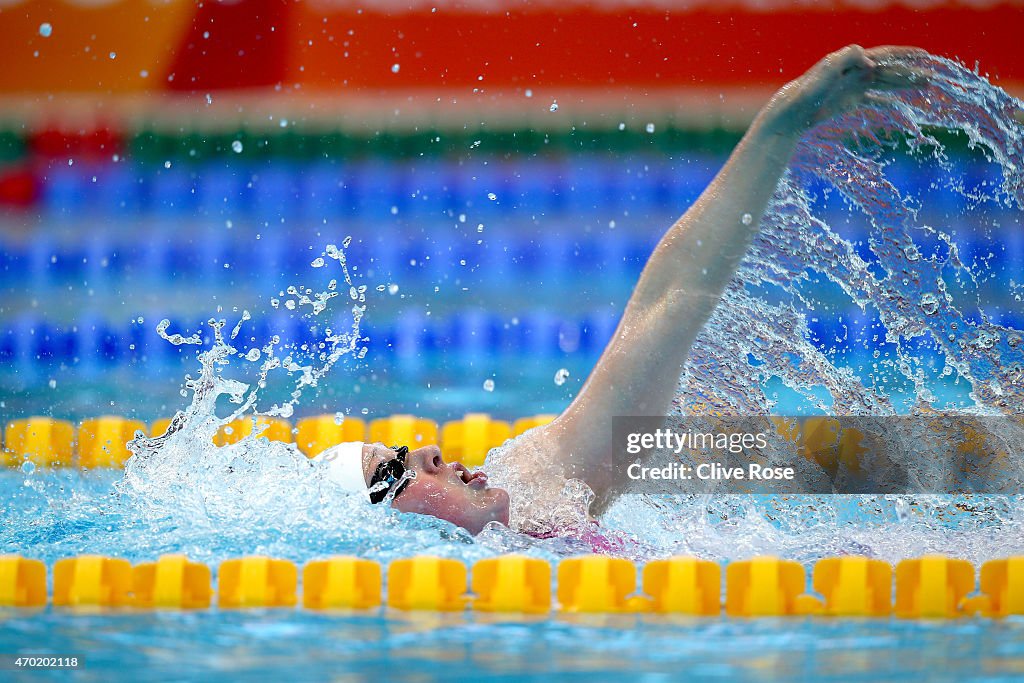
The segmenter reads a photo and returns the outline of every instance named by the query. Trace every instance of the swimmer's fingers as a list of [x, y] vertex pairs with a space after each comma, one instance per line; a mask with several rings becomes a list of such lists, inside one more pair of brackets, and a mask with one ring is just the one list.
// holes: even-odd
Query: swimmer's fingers
[[917, 61], [928, 57], [929, 53], [925, 50], [911, 46], [880, 46], [865, 50], [865, 56], [877, 63], [884, 63]]
[[852, 110], [864, 103], [869, 93], [897, 92], [925, 88], [932, 81], [927, 68], [928, 53], [918, 48], [898, 46], [882, 46], [867, 50], [857, 45], [850, 45], [825, 57], [799, 78], [784, 86], [766, 108], [777, 116], [777, 122], [791, 130], [802, 131], [832, 117]]
[[884, 91], [893, 91], [913, 89], [922, 89], [926, 87], [932, 82], [933, 76], [932, 70], [901, 64], [880, 64], [872, 70], [867, 87], [873, 90]]

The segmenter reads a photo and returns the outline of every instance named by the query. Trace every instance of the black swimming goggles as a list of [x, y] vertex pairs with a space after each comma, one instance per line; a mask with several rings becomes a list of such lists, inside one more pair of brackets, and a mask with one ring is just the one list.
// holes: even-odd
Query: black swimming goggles
[[394, 446], [390, 448], [396, 452], [396, 457], [385, 461], [378, 465], [374, 472], [369, 485], [369, 495], [371, 503], [376, 504], [384, 501], [390, 492], [394, 489], [392, 500], [404, 491], [412, 480], [413, 476], [405, 476], [407, 469], [405, 461], [409, 450], [407, 446]]

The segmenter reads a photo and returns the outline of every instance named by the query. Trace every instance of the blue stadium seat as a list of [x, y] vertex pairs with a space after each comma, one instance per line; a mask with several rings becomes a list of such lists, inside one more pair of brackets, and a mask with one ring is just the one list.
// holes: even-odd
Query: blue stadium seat
[[77, 214], [85, 210], [89, 202], [91, 187], [91, 174], [87, 175], [88, 171], [80, 165], [76, 167], [67, 165], [55, 159], [42, 174], [41, 203], [47, 213], [68, 215]]
[[130, 215], [138, 213], [144, 206], [143, 185], [139, 181], [140, 169], [125, 161], [105, 165], [96, 172], [97, 182], [92, 185], [90, 203], [94, 210], [105, 215]]
[[522, 238], [510, 242], [508, 254], [513, 272], [521, 274], [532, 274], [543, 271], [545, 256], [542, 245], [535, 239], [529, 238]]
[[167, 269], [165, 276], [171, 279], [184, 277], [197, 278], [202, 272], [201, 256], [191, 240], [185, 241], [178, 243], [173, 243], [163, 247], [163, 264]]
[[607, 310], [594, 311], [582, 321], [580, 348], [593, 356], [599, 355], [604, 349], [612, 337], [620, 319], [620, 313]]
[[687, 208], [697, 199], [713, 178], [721, 164], [721, 160], [716, 157], [696, 156], [679, 160], [671, 171], [674, 177], [671, 200], [672, 206], [682, 212]]
[[81, 364], [86, 366], [95, 365], [107, 366], [122, 360], [130, 342], [125, 336], [125, 331], [116, 329], [95, 313], [86, 313], [77, 322], [77, 335], [76, 343]]
[[519, 176], [516, 180], [513, 199], [524, 215], [549, 216], [557, 215], [565, 211], [570, 204], [569, 173], [566, 163], [557, 160], [543, 159], [532, 159], [527, 163], [520, 164]]
[[569, 244], [569, 248], [567, 256], [570, 260], [566, 267], [577, 276], [581, 273], [599, 273], [604, 277], [608, 276], [606, 269], [604, 246], [605, 238], [591, 235], [585, 235]]
[[347, 203], [345, 184], [345, 167], [333, 162], [322, 161], [303, 167], [300, 178], [303, 184], [300, 190], [303, 203], [307, 201], [306, 214], [315, 221], [328, 220], [351, 213]]
[[271, 227], [279, 227], [281, 218], [286, 218], [286, 223], [301, 218], [305, 215], [304, 207], [305, 202], [301, 201], [299, 174], [297, 170], [289, 165], [277, 163], [267, 163], [254, 170], [251, 191], [254, 216], [261, 221], [268, 221]]
[[351, 167], [351, 172], [347, 177], [348, 192], [355, 215], [374, 220], [391, 220], [395, 217], [391, 210], [394, 206], [399, 214], [404, 213], [409, 201], [402, 195], [401, 188], [391, 165], [377, 161], [365, 161]]
[[575, 158], [568, 163], [567, 195], [568, 199], [567, 210], [576, 215], [593, 213], [597, 211], [605, 211], [613, 208], [616, 198], [609, 196], [607, 179], [600, 168], [595, 168], [592, 159]]
[[36, 333], [40, 320], [35, 316], [28, 313], [22, 313], [11, 319], [7, 325], [8, 332], [7, 347], [5, 351], [10, 357], [12, 362], [22, 368], [37, 366], [36, 352], [37, 354]]
[[522, 346], [519, 350], [533, 357], [549, 357], [560, 352], [559, 339], [559, 333], [563, 322], [555, 315], [545, 310], [537, 310], [526, 313], [521, 318], [522, 335], [521, 340]]
[[557, 350], [562, 353], [575, 353], [580, 350], [584, 342], [584, 336], [583, 325], [579, 320], [563, 318], [558, 325], [557, 336]]
[[39, 362], [46, 365], [71, 364], [76, 354], [76, 338], [70, 329], [59, 327], [45, 320], [36, 320], [34, 324], [34, 333], [32, 337], [33, 356]]
[[673, 212], [681, 212], [683, 207], [675, 206], [673, 202], [673, 189], [675, 182], [671, 168], [665, 163], [652, 163], [645, 179], [643, 193], [643, 201], [651, 207], [661, 209], [669, 209]]
[[29, 268], [28, 266], [29, 256], [24, 246], [13, 241], [9, 242], [0, 238], [0, 283], [20, 283], [27, 276]]
[[149, 203], [150, 209], [158, 215], [177, 216], [196, 211], [197, 199], [194, 189], [195, 185], [190, 171], [184, 168], [174, 166], [170, 168], [161, 168], [148, 179]]
[[13, 321], [0, 322], [0, 365], [13, 365], [17, 360], [21, 341], [17, 335], [17, 330], [13, 324]]
[[57, 251], [52, 256], [50, 266], [48, 270], [51, 281], [70, 281], [80, 283], [89, 267], [86, 261], [87, 253], [81, 245], [62, 243], [57, 245]]
[[401, 358], [409, 358], [418, 357], [426, 350], [434, 346], [433, 335], [431, 329], [433, 321], [417, 312], [411, 311], [399, 315], [394, 322], [393, 335], [393, 343], [394, 353]]
[[465, 177], [462, 184], [465, 192], [465, 204], [470, 220], [491, 221], [508, 216], [510, 211], [517, 205], [518, 184], [508, 177], [505, 168], [492, 162], [486, 166], [474, 165], [466, 169], [470, 177]]
[[458, 215], [457, 192], [455, 177], [447, 166], [439, 162], [418, 161], [407, 165], [403, 170], [400, 182], [400, 190], [406, 200], [404, 207], [411, 217], [439, 218], [448, 210], [454, 215]]
[[196, 182], [197, 198], [197, 207], [199, 212], [211, 218], [244, 216], [251, 208], [247, 200], [251, 196], [247, 186], [252, 173], [244, 168], [218, 161], [214, 161], [202, 167]]
[[465, 356], [474, 357], [481, 357], [491, 354], [498, 340], [497, 328], [498, 324], [494, 317], [483, 310], [473, 309], [463, 311], [452, 317], [449, 323], [449, 337], [452, 348]]

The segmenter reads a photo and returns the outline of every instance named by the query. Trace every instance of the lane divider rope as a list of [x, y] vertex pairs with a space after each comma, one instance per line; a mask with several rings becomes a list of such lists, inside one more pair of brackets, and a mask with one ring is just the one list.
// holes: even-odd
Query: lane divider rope
[[[481, 612], [532, 614], [671, 614], [706, 617], [725, 615], [729, 617], [895, 617], [907, 619], [944, 619], [974, 616], [997, 618], [1024, 614], [1024, 556], [987, 561], [980, 569], [980, 590], [975, 596], [975, 570], [969, 561], [936, 555], [904, 560], [894, 567], [880, 560], [853, 556], [825, 558], [813, 564], [812, 585], [817, 595], [806, 593], [805, 567], [795, 561], [766, 556], [728, 563], [725, 573], [725, 600], [722, 604], [722, 568], [716, 563], [690, 556], [651, 561], [640, 567], [625, 559], [596, 555], [567, 558], [557, 563], [515, 554], [479, 560], [471, 568], [457, 559], [423, 556], [392, 560], [385, 568], [373, 560], [342, 556], [310, 561], [303, 567], [300, 599], [298, 565], [287, 560], [256, 556], [225, 560], [219, 565], [215, 589], [210, 568], [177, 554], [132, 566], [127, 560], [93, 555], [61, 559], [53, 564], [51, 604], [56, 607], [163, 609], [206, 609], [215, 604], [222, 609], [302, 607], [313, 610], [374, 610], [382, 606], [401, 611], [457, 612], [470, 609]], [[0, 607], [39, 608], [47, 605], [46, 568], [41, 561], [14, 555], [0, 556]], [[552, 595], [552, 576], [556, 576], [556, 590]]]

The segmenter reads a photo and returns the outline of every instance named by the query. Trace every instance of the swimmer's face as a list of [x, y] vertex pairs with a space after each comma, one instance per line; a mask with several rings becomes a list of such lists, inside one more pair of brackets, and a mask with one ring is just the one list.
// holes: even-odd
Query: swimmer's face
[[[471, 472], [459, 462], [445, 463], [437, 446], [427, 446], [410, 451], [405, 459], [406, 467], [414, 471], [416, 476], [394, 500], [391, 506], [401, 511], [430, 515], [456, 524], [475, 534], [479, 533], [488, 522], [497, 521], [506, 525], [509, 520], [509, 495], [504, 489], [487, 487], [487, 476], [481, 471]], [[383, 462], [395, 457], [395, 451], [379, 444], [364, 451], [363, 471], [368, 486], [375, 470]]]

